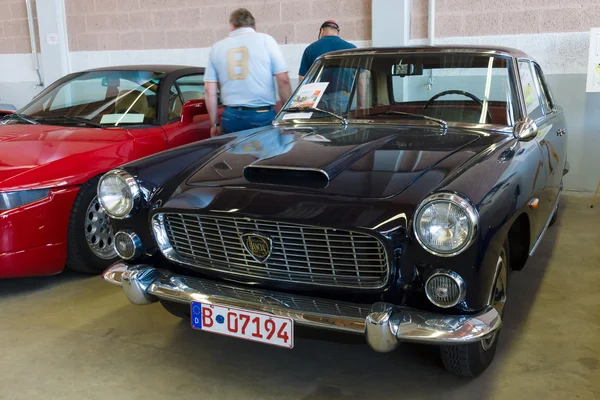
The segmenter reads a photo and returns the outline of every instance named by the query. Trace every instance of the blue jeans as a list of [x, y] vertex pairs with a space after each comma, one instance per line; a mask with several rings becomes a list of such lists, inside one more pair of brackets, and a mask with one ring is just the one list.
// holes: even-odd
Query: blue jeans
[[273, 108], [266, 110], [242, 110], [226, 107], [221, 117], [222, 133], [226, 134], [261, 127], [270, 125], [276, 115], [276, 114]]

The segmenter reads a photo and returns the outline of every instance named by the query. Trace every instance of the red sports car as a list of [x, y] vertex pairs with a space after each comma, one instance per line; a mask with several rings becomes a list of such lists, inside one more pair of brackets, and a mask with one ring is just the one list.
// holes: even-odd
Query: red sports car
[[100, 176], [115, 167], [142, 157], [209, 137], [210, 125], [204, 100], [204, 68], [173, 66], [127, 66], [90, 70], [71, 74], [54, 83], [34, 98], [32, 102], [18, 111], [4, 111], [5, 117], [0, 123], [0, 278], [48, 275], [61, 272], [65, 266], [81, 272], [99, 273], [118, 259], [113, 246], [114, 232], [96, 197], [96, 187]]

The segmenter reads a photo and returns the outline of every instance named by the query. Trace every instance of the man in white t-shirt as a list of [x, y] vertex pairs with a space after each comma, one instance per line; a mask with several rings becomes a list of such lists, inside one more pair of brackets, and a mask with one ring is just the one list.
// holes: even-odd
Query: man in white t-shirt
[[[248, 10], [242, 8], [233, 12], [230, 17], [230, 36], [213, 45], [204, 78], [206, 101], [211, 123], [211, 136], [217, 136], [221, 131], [225, 134], [269, 125], [275, 116], [276, 94], [275, 81], [282, 101], [286, 101], [291, 96], [291, 87], [288, 74], [288, 70], [278, 45], [270, 35], [255, 32], [255, 19]], [[218, 88], [225, 108], [219, 124], [217, 94]]]

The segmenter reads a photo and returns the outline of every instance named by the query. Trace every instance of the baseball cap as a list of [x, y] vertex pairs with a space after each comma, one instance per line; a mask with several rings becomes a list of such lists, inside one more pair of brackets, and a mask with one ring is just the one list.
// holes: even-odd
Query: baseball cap
[[339, 25], [333, 20], [327, 20], [321, 25], [320, 29], [322, 29], [328, 27], [333, 28], [339, 31], [340, 29]]

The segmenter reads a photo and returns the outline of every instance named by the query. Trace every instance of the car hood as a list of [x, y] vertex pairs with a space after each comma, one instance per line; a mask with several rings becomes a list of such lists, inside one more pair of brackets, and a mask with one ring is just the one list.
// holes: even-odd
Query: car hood
[[452, 128], [444, 131], [437, 127], [370, 124], [366, 125], [300, 127], [274, 127], [240, 138], [229, 143], [226, 148], [190, 176], [185, 184], [190, 189], [201, 187], [238, 187], [319, 193], [354, 197], [385, 198], [399, 194], [437, 166], [443, 164], [443, 175], [447, 175], [483, 149], [506, 138], [506, 134], [483, 131]]
[[0, 189], [10, 186], [11, 181], [25, 173], [78, 154], [85, 154], [130, 138], [129, 132], [121, 128], [107, 129], [25, 124], [11, 124], [9, 125], [0, 125]]

